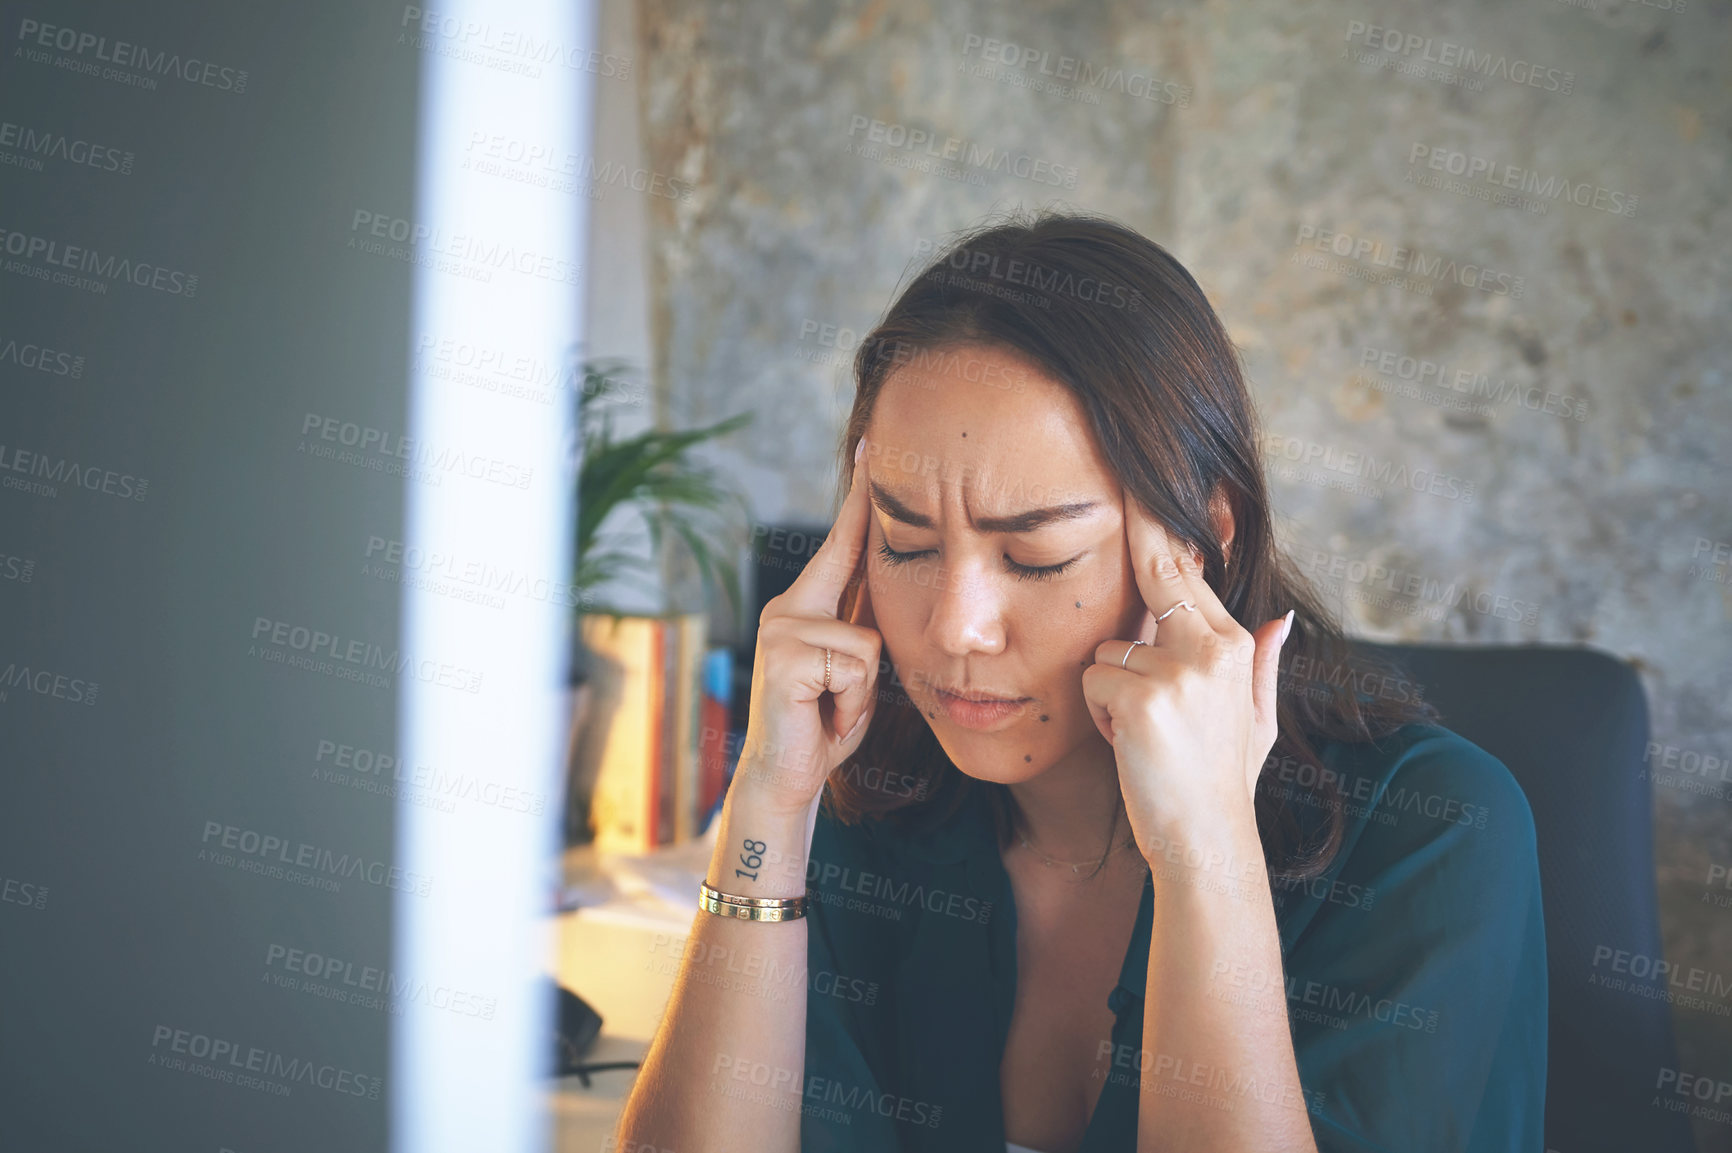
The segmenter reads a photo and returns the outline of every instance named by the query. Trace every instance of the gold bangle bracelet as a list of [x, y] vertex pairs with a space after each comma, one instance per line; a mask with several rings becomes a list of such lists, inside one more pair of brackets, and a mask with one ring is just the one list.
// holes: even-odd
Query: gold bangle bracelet
[[740, 919], [765, 922], [778, 922], [798, 919], [805, 916], [805, 898], [797, 898], [798, 905], [783, 907], [770, 907], [740, 904], [719, 900], [709, 895], [711, 891], [701, 893], [698, 904], [700, 909], [731, 919]]
[[754, 898], [724, 893], [709, 886], [705, 880], [700, 882], [700, 896], [705, 896], [728, 904], [775, 908], [790, 908], [804, 903], [806, 899], [805, 895], [789, 898]]

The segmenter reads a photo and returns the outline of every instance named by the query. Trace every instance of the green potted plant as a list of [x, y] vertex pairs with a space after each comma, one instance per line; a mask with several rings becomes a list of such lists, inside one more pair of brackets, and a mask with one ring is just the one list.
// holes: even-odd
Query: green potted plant
[[[693, 448], [746, 426], [753, 414], [741, 413], [708, 426], [682, 431], [650, 429], [628, 436], [618, 434], [615, 415], [622, 404], [643, 400], [639, 375], [623, 360], [583, 362], [577, 424], [581, 445], [573, 584], [579, 593], [566, 833], [568, 845], [595, 839], [598, 846], [637, 851], [693, 836], [702, 794], [712, 786], [699, 779], [698, 674], [707, 648], [708, 614], [685, 605], [664, 554], [678, 541], [689, 555], [707, 592], [718, 592], [736, 618], [742, 602], [737, 562], [751, 515], [743, 494], [693, 456]], [[606, 603], [604, 586], [636, 574], [670, 581], [653, 611], [634, 611]], [[645, 528], [649, 539], [649, 558], [640, 551]]]
[[584, 361], [578, 400], [578, 426], [583, 445], [578, 487], [574, 585], [580, 592], [585, 610], [613, 612], [596, 604], [595, 590], [630, 571], [651, 570], [651, 563], [624, 545], [629, 538], [619, 533], [601, 534], [602, 525], [619, 509], [638, 511], [649, 535], [652, 559], [660, 556], [670, 530], [686, 545], [707, 588], [721, 591], [731, 611], [738, 613], [741, 596], [735, 558], [751, 513], [742, 494], [689, 455], [692, 448], [746, 426], [754, 414], [743, 412], [707, 427], [675, 432], [652, 429], [616, 440], [614, 414], [623, 399], [643, 393], [634, 386], [635, 373], [625, 361]]

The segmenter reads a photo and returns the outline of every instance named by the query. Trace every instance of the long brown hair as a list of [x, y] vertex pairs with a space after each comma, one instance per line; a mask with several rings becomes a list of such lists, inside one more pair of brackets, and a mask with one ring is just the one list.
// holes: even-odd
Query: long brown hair
[[[1400, 671], [1353, 648], [1309, 582], [1275, 546], [1256, 417], [1236, 349], [1196, 281], [1168, 251], [1124, 225], [1096, 216], [1048, 211], [986, 224], [948, 245], [910, 281], [855, 355], [856, 394], [839, 449], [842, 495], [850, 489], [855, 444], [864, 434], [880, 391], [892, 372], [913, 357], [963, 345], [994, 345], [1026, 356], [1077, 397], [1116, 478], [1178, 539], [1202, 553], [1205, 578], [1232, 616], [1249, 631], [1294, 608], [1293, 628], [1282, 650], [1277, 737], [1268, 762], [1293, 767], [1300, 785], [1279, 790], [1259, 787], [1255, 810], [1267, 866], [1276, 875], [1303, 880], [1324, 871], [1339, 847], [1345, 823], [1341, 791], [1321, 768], [1319, 741], [1372, 741], [1411, 721], [1436, 721], [1435, 711], [1415, 694], [1360, 691], [1363, 684], [1387, 685]], [[876, 713], [857, 752], [829, 778], [824, 804], [845, 823], [878, 816], [908, 826], [944, 820], [976, 789], [987, 790], [1002, 845], [1020, 828], [1021, 816], [1007, 786], [969, 777], [952, 764], [920, 710], [895, 685], [894, 666], [882, 660]], [[1218, 488], [1230, 505], [1236, 526], [1228, 565], [1208, 507]], [[848, 589], [839, 608], [847, 620], [858, 597], [858, 586]], [[869, 766], [895, 766], [896, 776], [870, 775]], [[1323, 819], [1301, 822], [1301, 803]]]

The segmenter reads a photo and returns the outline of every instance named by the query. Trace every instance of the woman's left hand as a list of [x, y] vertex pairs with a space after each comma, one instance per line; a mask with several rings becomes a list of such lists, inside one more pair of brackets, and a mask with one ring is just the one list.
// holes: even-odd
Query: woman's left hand
[[[1246, 631], [1226, 610], [1204, 579], [1198, 559], [1176, 540], [1127, 492], [1123, 498], [1127, 539], [1137, 583], [1146, 610], [1137, 646], [1130, 639], [1102, 641], [1082, 679], [1084, 694], [1097, 727], [1114, 748], [1127, 814], [1142, 851], [1177, 834], [1188, 842], [1225, 818], [1249, 820], [1254, 831], [1255, 784], [1277, 735], [1276, 696], [1279, 651], [1286, 630], [1285, 617], [1265, 622], [1254, 634]], [[1195, 610], [1179, 608], [1157, 624], [1154, 618], [1187, 601]]]

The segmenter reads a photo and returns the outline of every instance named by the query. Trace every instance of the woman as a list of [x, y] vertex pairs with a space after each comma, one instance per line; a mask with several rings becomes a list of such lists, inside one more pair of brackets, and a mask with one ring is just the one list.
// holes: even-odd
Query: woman
[[1534, 1150], [1541, 1148], [1547, 1019], [1545, 954], [1532, 816], [1501, 762], [1444, 727], [1398, 672], [1359, 657], [1276, 551], [1254, 417], [1234, 348], [1195, 280], [1159, 245], [1106, 220], [1053, 214], [986, 227], [952, 246], [910, 283], [856, 356], [857, 395], [843, 435], [845, 498], [825, 546], [760, 619], [748, 730], [680, 977], [621, 1120], [619, 1149], [951, 1151]]

